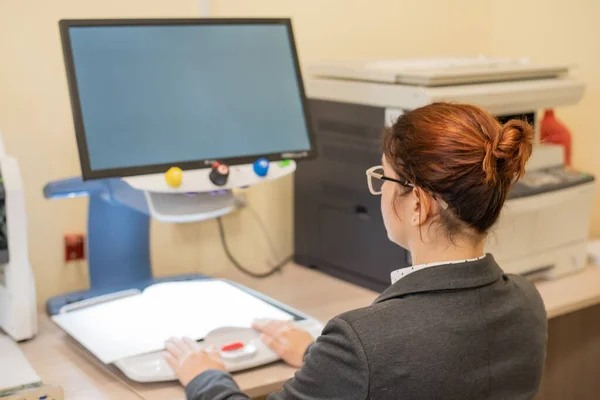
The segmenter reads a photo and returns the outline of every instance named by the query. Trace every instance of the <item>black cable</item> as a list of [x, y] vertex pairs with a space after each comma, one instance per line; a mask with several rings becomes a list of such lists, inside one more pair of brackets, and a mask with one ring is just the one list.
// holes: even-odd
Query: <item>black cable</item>
[[252, 277], [257, 278], [265, 278], [270, 276], [278, 272], [289, 262], [293, 259], [292, 255], [287, 257], [282, 261], [270, 270], [266, 272], [262, 273], [257, 273], [250, 270], [242, 266], [232, 254], [227, 243], [226, 237], [223, 225], [222, 218], [218, 216], [217, 221], [219, 232], [220, 237], [223, 248], [228, 258], [235, 267], [242, 272]]

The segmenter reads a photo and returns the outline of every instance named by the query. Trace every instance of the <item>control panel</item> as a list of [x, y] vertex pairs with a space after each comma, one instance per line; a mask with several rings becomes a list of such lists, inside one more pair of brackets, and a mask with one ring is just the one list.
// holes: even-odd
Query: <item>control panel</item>
[[[211, 331], [200, 344], [204, 348], [214, 348], [218, 350], [227, 372], [235, 372], [268, 364], [279, 360], [279, 356], [266, 346], [260, 338], [259, 332], [251, 328], [231, 327], [224, 327]], [[155, 382], [176, 380], [175, 374], [166, 361], [162, 352], [156, 352], [119, 360], [115, 364], [128, 378], [140, 382]], [[308, 331], [315, 339], [322, 333], [323, 325], [319, 322], [310, 318], [294, 322], [297, 326]]]
[[512, 199], [525, 197], [547, 192], [551, 192], [594, 181], [594, 176], [569, 168], [560, 166], [534, 171], [526, 172], [523, 178], [516, 183], [510, 190], [508, 195], [508, 199]]
[[182, 170], [176, 166], [169, 168], [165, 173], [134, 176], [121, 178], [132, 188], [148, 192], [161, 193], [180, 193], [184, 194], [197, 193], [212, 193], [232, 189], [246, 187], [269, 180], [274, 180], [293, 173], [296, 169], [296, 163], [292, 160], [285, 160], [274, 162], [261, 158], [251, 164], [229, 165], [218, 162], [214, 162], [207, 168], [191, 170]]

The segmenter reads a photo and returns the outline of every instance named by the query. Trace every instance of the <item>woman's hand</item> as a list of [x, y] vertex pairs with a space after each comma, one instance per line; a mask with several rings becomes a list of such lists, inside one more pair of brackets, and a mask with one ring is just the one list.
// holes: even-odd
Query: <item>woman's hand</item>
[[286, 362], [292, 366], [299, 368], [302, 364], [307, 349], [314, 340], [310, 333], [304, 330], [297, 328], [291, 321], [263, 320], [258, 320], [253, 323], [253, 328], [261, 332], [261, 338], [266, 345], [276, 353]]
[[179, 380], [184, 387], [195, 378], [202, 373], [208, 370], [226, 370], [217, 351], [213, 350], [208, 351], [201, 348], [196, 341], [188, 338], [179, 339], [171, 338], [166, 343], [166, 349], [165, 358], [176, 374]]

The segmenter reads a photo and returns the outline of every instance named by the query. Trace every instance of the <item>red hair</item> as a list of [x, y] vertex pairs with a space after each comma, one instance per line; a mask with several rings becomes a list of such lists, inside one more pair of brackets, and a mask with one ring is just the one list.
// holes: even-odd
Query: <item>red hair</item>
[[388, 162], [398, 175], [424, 190], [442, 198], [449, 205], [449, 209], [440, 211], [440, 221], [450, 234], [457, 233], [465, 224], [480, 234], [486, 233], [497, 220], [511, 184], [524, 175], [526, 163], [532, 153], [533, 129], [529, 124], [520, 120], [511, 120], [502, 125], [488, 113], [476, 106], [445, 103], [434, 103], [403, 114], [384, 134], [384, 154]]

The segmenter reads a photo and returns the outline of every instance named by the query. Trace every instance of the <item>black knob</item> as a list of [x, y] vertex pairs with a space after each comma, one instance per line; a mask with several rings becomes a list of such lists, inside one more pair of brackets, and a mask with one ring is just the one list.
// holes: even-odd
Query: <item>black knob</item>
[[210, 181], [217, 186], [224, 186], [227, 182], [229, 174], [229, 168], [226, 164], [215, 163], [212, 167], [209, 176]]

